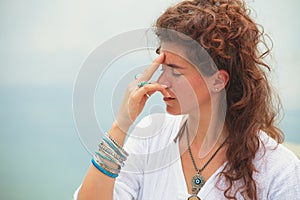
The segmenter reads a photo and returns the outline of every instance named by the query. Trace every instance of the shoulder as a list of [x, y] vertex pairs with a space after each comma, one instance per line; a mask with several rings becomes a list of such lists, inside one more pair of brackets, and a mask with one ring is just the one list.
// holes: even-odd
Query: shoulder
[[168, 126], [181, 120], [183, 116], [184, 115], [171, 115], [167, 113], [155, 113], [148, 115], [143, 118], [139, 121], [135, 127], [138, 128], [159, 128], [163, 127]]
[[[260, 132], [260, 139], [261, 143], [255, 159], [254, 159], [253, 163], [255, 167], [256, 171], [254, 174], [255, 181], [256, 179], [259, 196], [263, 198], [274, 199], [286, 199], [288, 196], [292, 198], [298, 195], [300, 196], [300, 188], [297, 186], [300, 180], [300, 161], [295, 154], [281, 144], [279, 144], [273, 139], [263, 132]], [[292, 190], [292, 193], [288, 192]]]
[[[158, 137], [170, 136], [168, 137], [176, 136], [176, 130], [175, 130], [180, 124], [183, 116], [181, 115], [172, 115], [165, 113], [155, 113], [150, 115], [149, 115], [140, 120], [133, 128], [131, 134], [130, 132], [130, 137], [136, 138], [137, 137], [141, 139], [154, 139]], [[164, 133], [169, 133], [167, 134], [162, 134]]]
[[129, 171], [133, 169], [136, 173], [137, 170], [140, 173], [152, 172], [158, 169], [168, 166], [178, 159], [177, 152], [176, 150], [177, 146], [173, 141], [174, 137], [175, 138], [181, 123], [182, 116], [175, 116], [167, 114], [157, 113], [145, 117], [134, 127], [127, 140], [124, 147], [129, 154], [124, 170]]
[[265, 132], [261, 131], [259, 134], [260, 142], [260, 146], [255, 158], [254, 162], [262, 164], [271, 164], [271, 163], [278, 167], [287, 165], [291, 163], [297, 163], [300, 161], [299, 160], [295, 154], [291, 151], [281, 144], [279, 144], [272, 138], [265, 133]]
[[156, 144], [159, 146], [163, 146], [164, 143], [168, 143], [174, 138], [175, 138], [183, 116], [181, 115], [172, 115], [165, 113], [154, 113], [143, 118], [133, 127], [130, 132], [126, 142], [125, 147], [129, 150], [138, 143], [139, 145], [144, 147], [144, 149], [151, 144], [152, 146]]

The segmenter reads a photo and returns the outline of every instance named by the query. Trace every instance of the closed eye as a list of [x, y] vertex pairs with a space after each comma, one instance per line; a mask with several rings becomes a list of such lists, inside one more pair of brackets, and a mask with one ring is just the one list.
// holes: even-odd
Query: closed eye
[[172, 68], [172, 74], [174, 77], [178, 77], [182, 75], [181, 73], [175, 72], [174, 71]]
[[177, 77], [182, 76], [180, 75], [184, 75], [183, 74], [177, 71], [172, 67], [166, 65], [162, 65], [161, 69], [159, 70], [163, 72], [167, 70], [171, 72], [172, 76]]

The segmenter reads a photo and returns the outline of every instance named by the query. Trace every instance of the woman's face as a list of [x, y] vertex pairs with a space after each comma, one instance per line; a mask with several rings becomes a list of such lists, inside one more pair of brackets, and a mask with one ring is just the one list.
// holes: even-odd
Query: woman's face
[[190, 114], [198, 111], [204, 109], [210, 109], [210, 93], [206, 83], [209, 78], [202, 76], [196, 68], [189, 62], [183, 57], [181, 53], [176, 54], [172, 51], [164, 50], [163, 45], [161, 50], [165, 55], [165, 59], [162, 65], [162, 73], [159, 78], [157, 82], [164, 85], [168, 86], [167, 89], [171, 96], [171, 98], [164, 98], [166, 105], [166, 109], [168, 113], [176, 115], [181, 114]]

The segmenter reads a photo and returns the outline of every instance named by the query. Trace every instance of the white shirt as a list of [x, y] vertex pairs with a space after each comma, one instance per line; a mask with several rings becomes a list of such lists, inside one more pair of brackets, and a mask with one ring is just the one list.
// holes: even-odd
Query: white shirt
[[[174, 116], [166, 114], [154, 114], [145, 118], [136, 126], [124, 147], [129, 154], [128, 160], [116, 180], [114, 192], [114, 199], [119, 200], [130, 200], [134, 199], [143, 200], [156, 200], [165, 199], [180, 200], [189, 198], [187, 186], [184, 176], [179, 151], [179, 142], [174, 143], [174, 139], [178, 133], [181, 124], [182, 116]], [[253, 162], [258, 172], [254, 172], [253, 176], [257, 186], [258, 195], [258, 199], [282, 200], [284, 199], [293, 200], [300, 199], [300, 160], [289, 150], [280, 144], [279, 145], [265, 133], [261, 132], [260, 137], [265, 146], [266, 153], [261, 145]], [[201, 200], [208, 200], [225, 199], [223, 189], [227, 187], [224, 178], [219, 179], [218, 175], [223, 169], [226, 163], [224, 163], [206, 182], [198, 194]], [[237, 199], [244, 199], [240, 193], [237, 193]], [[77, 199], [77, 195], [79, 188], [74, 195], [74, 199]], [[233, 186], [237, 188], [238, 184]]]

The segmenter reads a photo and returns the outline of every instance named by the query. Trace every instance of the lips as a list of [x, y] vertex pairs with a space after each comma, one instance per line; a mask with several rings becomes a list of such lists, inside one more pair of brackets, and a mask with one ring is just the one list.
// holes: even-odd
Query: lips
[[168, 101], [175, 100], [177, 98], [169, 97], [164, 97], [163, 99], [164, 101]]

